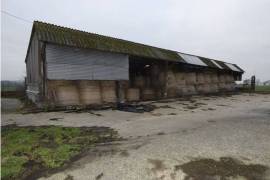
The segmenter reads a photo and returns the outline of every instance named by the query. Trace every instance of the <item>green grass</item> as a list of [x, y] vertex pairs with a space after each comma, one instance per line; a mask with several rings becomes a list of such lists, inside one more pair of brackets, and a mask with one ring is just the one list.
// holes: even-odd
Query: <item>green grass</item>
[[103, 127], [85, 128], [63, 127], [52, 126], [40, 127], [23, 127], [11, 126], [2, 128], [1, 141], [2, 148], [1, 155], [1, 166], [2, 170], [1, 175], [1, 179], [21, 179], [25, 178], [24, 175], [31, 175], [36, 171], [52, 169], [61, 167], [73, 157], [79, 154], [83, 149], [88, 148], [97, 143], [111, 141], [118, 139], [117, 132], [109, 128]]
[[16, 91], [17, 90], [15, 86], [3, 86], [2, 88], [1, 86], [1, 91]]
[[270, 85], [266, 86], [257, 86], [255, 87], [255, 91], [260, 92], [270, 92]]

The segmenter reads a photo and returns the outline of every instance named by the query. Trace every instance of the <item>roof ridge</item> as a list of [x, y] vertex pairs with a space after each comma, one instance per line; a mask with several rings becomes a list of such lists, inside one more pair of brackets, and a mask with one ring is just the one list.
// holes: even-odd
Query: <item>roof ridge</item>
[[[82, 30], [76, 29], [77, 28], [72, 28], [64, 26], [62, 26], [51, 23], [40, 21], [35, 20], [34, 23], [38, 23], [47, 25], [52, 26], [54, 26], [62, 29], [76, 31], [74, 32], [85, 33], [87, 35], [89, 35], [102, 36], [102, 37], [120, 41], [132, 43], [136, 45], [146, 46], [148, 47], [157, 48], [161, 50], [164, 50], [177, 53], [177, 51], [164, 48], [157, 47], [152, 45], [149, 45], [141, 43], [136, 42], [129, 40], [127, 40], [119, 38], [106, 35], [100, 34], [94, 32], [90, 32]], [[195, 54], [194, 56], [196, 56]]]

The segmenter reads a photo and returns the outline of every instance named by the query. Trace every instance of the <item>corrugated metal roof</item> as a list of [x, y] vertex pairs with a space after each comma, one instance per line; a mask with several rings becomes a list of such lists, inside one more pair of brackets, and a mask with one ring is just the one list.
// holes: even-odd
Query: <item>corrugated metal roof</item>
[[115, 52], [151, 58], [167, 60], [176, 61], [182, 61], [182, 59], [173, 51], [159, 48], [132, 42], [110, 37], [100, 35], [86, 32], [72, 29], [41, 22], [34, 22], [35, 31], [39, 40], [45, 41], [62, 45], [73, 46], [82, 48], [86, 48], [97, 49], [103, 51]]
[[[87, 48], [111, 52], [121, 53], [136, 56], [164, 60], [172, 61], [191, 64], [195, 65], [204, 66], [220, 69], [220, 67], [226, 70], [236, 71], [226, 66], [224, 62], [209, 59], [203, 57], [185, 54], [174, 51], [151, 46], [124, 40], [106, 36], [86, 32], [64, 27], [38, 21], [34, 21], [31, 37], [35, 34], [38, 39], [42, 41], [61, 45], [70, 46], [81, 48]], [[237, 66], [237, 73], [239, 69], [243, 72], [243, 70]]]

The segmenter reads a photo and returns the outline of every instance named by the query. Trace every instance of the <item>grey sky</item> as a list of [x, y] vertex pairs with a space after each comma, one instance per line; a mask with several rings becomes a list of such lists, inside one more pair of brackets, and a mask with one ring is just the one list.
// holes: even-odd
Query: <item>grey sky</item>
[[[249, 77], [255, 73], [260, 80], [270, 80], [270, 0], [188, 0], [184, 1], [180, 0], [170, 0], [166, 1], [162, 0], [135, 0], [131, 1], [127, 0], [117, 0], [113, 1], [103, 0], [94, 1], [84, 0], [2, 0], [1, 10], [7, 11], [13, 14], [31, 21], [38, 20], [96, 33], [115, 37], [165, 48], [221, 60], [238, 64], [241, 67], [246, 71], [244, 78]], [[32, 24], [21, 21], [1, 13], [1, 43], [2, 80], [13, 80], [22, 79], [25, 75], [25, 67], [24, 60], [32, 26]]]

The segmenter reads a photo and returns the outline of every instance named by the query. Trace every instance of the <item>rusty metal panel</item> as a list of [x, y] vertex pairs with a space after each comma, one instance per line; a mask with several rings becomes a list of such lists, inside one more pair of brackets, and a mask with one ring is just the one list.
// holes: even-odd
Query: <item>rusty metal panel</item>
[[46, 49], [47, 76], [48, 79], [55, 80], [129, 80], [129, 71], [128, 55], [106, 52], [95, 50], [76, 48], [64, 46], [60, 46], [51, 44], [47, 44]]

